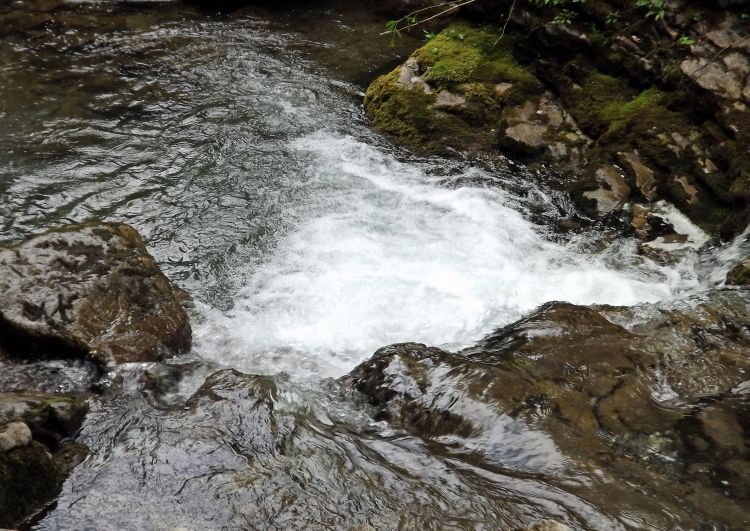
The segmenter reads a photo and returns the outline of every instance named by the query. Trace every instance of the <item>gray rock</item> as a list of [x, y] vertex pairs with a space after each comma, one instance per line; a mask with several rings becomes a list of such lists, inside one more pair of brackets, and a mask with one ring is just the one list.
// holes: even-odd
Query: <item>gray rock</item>
[[191, 341], [191, 331], [187, 316], [180, 302], [189, 298], [186, 293], [176, 287], [163, 275], [138, 234], [132, 227], [122, 224], [73, 226], [32, 237], [22, 243], [0, 249], [0, 344], [6, 352], [15, 357], [92, 357], [105, 366], [128, 362], [156, 360], [188, 349]]
[[743, 88], [743, 84], [742, 80], [724, 65], [719, 62], [715, 62], [700, 58], [690, 58], [683, 61], [680, 65], [682, 72], [689, 77], [697, 84], [701, 87], [719, 96], [735, 100], [740, 98]]
[[515, 143], [520, 147], [533, 150], [542, 146], [544, 134], [548, 131], [548, 127], [542, 124], [526, 123], [522, 123], [508, 127], [505, 131], [505, 135], [508, 140]]
[[23, 422], [16, 421], [5, 425], [3, 428], [0, 428], [0, 452], [6, 452], [18, 448], [26, 446], [31, 443], [32, 437], [31, 431], [27, 425]]
[[440, 110], [455, 111], [465, 108], [466, 103], [466, 99], [459, 95], [450, 92], [446, 90], [441, 90], [437, 95], [435, 103], [433, 104], [433, 108]]
[[738, 264], [727, 273], [726, 283], [730, 285], [743, 286], [750, 286], [750, 256], [747, 257]]

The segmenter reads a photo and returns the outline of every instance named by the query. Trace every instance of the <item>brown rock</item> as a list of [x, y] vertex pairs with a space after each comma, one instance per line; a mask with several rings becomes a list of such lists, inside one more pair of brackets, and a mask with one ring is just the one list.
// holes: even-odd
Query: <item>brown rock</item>
[[596, 170], [595, 175], [596, 181], [601, 185], [597, 190], [584, 192], [584, 197], [595, 200], [597, 204], [597, 211], [603, 215], [607, 214], [619, 208], [626, 202], [630, 195], [630, 188], [625, 181], [618, 170], [613, 165], [605, 165]]
[[637, 187], [646, 199], [653, 201], [656, 197], [656, 181], [654, 172], [644, 164], [637, 152], [629, 152], [620, 154], [634, 175]]
[[750, 257], [748, 257], [738, 264], [727, 274], [726, 283], [730, 285], [745, 286], [750, 286]]
[[180, 302], [187, 294], [175, 286], [163, 275], [138, 234], [132, 227], [122, 224], [73, 226], [32, 237], [22, 243], [0, 249], [0, 344], [8, 354], [18, 357], [78, 357], [91, 356], [105, 366], [128, 362], [156, 360], [188, 349], [191, 341], [191, 331], [187, 316]]

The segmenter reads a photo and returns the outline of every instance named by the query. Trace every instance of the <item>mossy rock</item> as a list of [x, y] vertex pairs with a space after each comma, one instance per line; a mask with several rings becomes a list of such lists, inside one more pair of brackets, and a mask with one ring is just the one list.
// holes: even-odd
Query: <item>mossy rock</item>
[[[365, 108], [378, 131], [394, 136], [399, 142], [414, 150], [424, 152], [443, 152], [450, 148], [471, 152], [491, 150], [495, 144], [494, 128], [500, 117], [501, 106], [513, 100], [522, 101], [525, 96], [542, 92], [542, 84], [515, 59], [512, 53], [512, 41], [507, 37], [501, 40], [494, 28], [457, 23], [444, 30], [415, 52], [411, 58], [420, 68], [420, 83], [408, 84], [402, 78], [404, 65], [377, 79], [368, 88], [365, 98]], [[453, 111], [436, 108], [437, 94], [443, 90], [458, 94], [465, 99], [465, 105]], [[509, 83], [513, 87], [501, 98], [496, 95], [494, 88], [499, 83]]]
[[60, 467], [45, 447], [37, 442], [33, 442], [27, 446], [0, 454], [0, 527], [14, 527], [38, 511], [47, 503], [59, 493], [63, 480], [63, 474]]

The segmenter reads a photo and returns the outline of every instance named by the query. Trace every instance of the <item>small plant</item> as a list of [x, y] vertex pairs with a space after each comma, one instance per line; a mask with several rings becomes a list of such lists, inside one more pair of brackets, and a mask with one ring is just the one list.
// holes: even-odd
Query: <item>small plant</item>
[[691, 37], [682, 35], [678, 40], [678, 44], [682, 46], [690, 46], [696, 43], [696, 40]]
[[636, 4], [638, 7], [642, 7], [647, 10], [646, 17], [648, 18], [652, 18], [657, 21], [664, 18], [666, 13], [665, 8], [665, 4], [666, 0], [636, 0]]
[[604, 24], [608, 27], [612, 27], [618, 25], [620, 21], [620, 14], [619, 10], [615, 10], [608, 13]]
[[423, 34], [424, 38], [425, 41], [429, 41], [436, 37], [436, 33], [427, 30], [423, 30]]
[[446, 33], [447, 36], [453, 39], [460, 40], [458, 41], [462, 41], [465, 39], [465, 35], [462, 33], [453, 29], [449, 29]]
[[[480, 0], [450, 0], [439, 4], [428, 6], [414, 11], [398, 19], [385, 22], [385, 31], [381, 35], [390, 35], [390, 46], [394, 47], [397, 41], [401, 36], [401, 31], [409, 31], [415, 27], [423, 24], [454, 11], [462, 7], [473, 3]], [[417, 18], [422, 15], [426, 18]]]
[[568, 9], [564, 9], [554, 17], [553, 22], [559, 24], [566, 25], [570, 24], [576, 15], [574, 12]]

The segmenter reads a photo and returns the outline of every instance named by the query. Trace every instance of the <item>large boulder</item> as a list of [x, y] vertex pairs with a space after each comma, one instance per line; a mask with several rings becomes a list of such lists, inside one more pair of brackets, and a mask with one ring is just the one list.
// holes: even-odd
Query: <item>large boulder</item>
[[[683, 499], [692, 521], [737, 523], [747, 516], [744, 508], [750, 496], [750, 411], [747, 400], [747, 376], [750, 372], [750, 297], [739, 290], [722, 290], [674, 309], [646, 306], [635, 309], [612, 307], [586, 307], [550, 302], [525, 319], [496, 332], [473, 347], [455, 354], [411, 342], [383, 348], [351, 373], [351, 386], [363, 393], [375, 408], [375, 416], [432, 441], [475, 441], [468, 447], [490, 463], [501, 455], [502, 465], [524, 453], [529, 460], [554, 453], [548, 448], [535, 455], [536, 429], [548, 433], [567, 458], [601, 466], [620, 480], [631, 481], [651, 493], [667, 489]], [[508, 434], [527, 429], [527, 448], [510, 448]]]
[[51, 231], [0, 249], [0, 347], [12, 356], [27, 359], [39, 357], [92, 357], [105, 367], [128, 362], [155, 360], [190, 349], [191, 330], [187, 315], [181, 303], [188, 296], [163, 275], [135, 229], [125, 224], [106, 223], [94, 225], [77, 225]]

